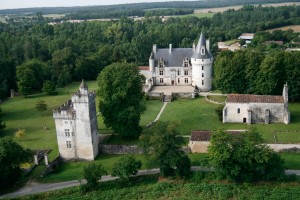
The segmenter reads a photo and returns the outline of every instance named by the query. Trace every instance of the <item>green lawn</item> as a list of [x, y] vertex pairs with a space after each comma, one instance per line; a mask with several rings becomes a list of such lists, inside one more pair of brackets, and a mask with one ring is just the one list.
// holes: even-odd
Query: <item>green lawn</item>
[[281, 157], [284, 159], [285, 159], [286, 164], [286, 168], [289, 169], [295, 169], [299, 170], [300, 168], [300, 153], [280, 153]]
[[[192, 130], [214, 130], [222, 128], [225, 129], [243, 129], [256, 128], [258, 131], [267, 142], [272, 143], [274, 142], [273, 130], [300, 130], [300, 103], [289, 103], [289, 109], [291, 113], [291, 124], [271, 124], [267, 125], [263, 124], [252, 124], [252, 125], [228, 123], [224, 124], [218, 120], [218, 118], [215, 113], [215, 109], [218, 105], [206, 102], [204, 97], [200, 97], [192, 100], [186, 100], [182, 99], [173, 101], [167, 105], [160, 119], [160, 120], [165, 121], [176, 122], [178, 125], [178, 130], [180, 134], [185, 135], [190, 135]], [[300, 134], [295, 134], [293, 137], [287, 138], [287, 142], [294, 142], [300, 140]]]
[[300, 132], [276, 132], [277, 143], [300, 143]]

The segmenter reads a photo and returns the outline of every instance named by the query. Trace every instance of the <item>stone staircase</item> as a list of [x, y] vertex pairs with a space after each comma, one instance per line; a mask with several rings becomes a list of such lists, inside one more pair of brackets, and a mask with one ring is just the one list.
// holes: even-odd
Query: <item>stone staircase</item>
[[172, 95], [164, 95], [163, 98], [163, 102], [171, 102], [172, 100]]

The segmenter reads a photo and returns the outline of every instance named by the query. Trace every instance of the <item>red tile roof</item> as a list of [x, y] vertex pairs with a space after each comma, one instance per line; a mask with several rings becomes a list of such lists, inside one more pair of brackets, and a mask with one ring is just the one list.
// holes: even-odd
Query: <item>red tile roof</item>
[[229, 94], [227, 97], [227, 102], [230, 103], [284, 103], [284, 101], [283, 96], [262, 95], [258, 95], [242, 94]]
[[149, 69], [150, 71], [149, 66], [139, 66], [139, 68], [138, 66], [139, 70], [145, 70], [149, 71]]
[[[191, 134], [190, 141], [210, 141], [211, 133], [213, 131], [207, 130], [193, 130]], [[238, 135], [242, 133], [242, 132], [246, 132], [243, 130], [228, 130], [224, 131], [226, 132], [233, 135]]]

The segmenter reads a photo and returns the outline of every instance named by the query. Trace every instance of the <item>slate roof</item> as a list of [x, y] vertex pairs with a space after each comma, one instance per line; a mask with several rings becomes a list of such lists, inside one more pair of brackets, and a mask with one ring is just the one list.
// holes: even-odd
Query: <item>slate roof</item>
[[[206, 40], [202, 32], [195, 51], [193, 48], [172, 48], [171, 53], [170, 52], [169, 48], [159, 49], [156, 50], [156, 52], [152, 52], [150, 56], [150, 59], [155, 59], [157, 63], [159, 59], [162, 58], [164, 59], [165, 63], [166, 66], [177, 67], [183, 66], [183, 62], [184, 58], [189, 58], [189, 61], [191, 58], [202, 59], [207, 59], [212, 58], [212, 57], [211, 53], [207, 50], [206, 45]], [[201, 55], [200, 51], [202, 46], [205, 46], [205, 54]]]
[[284, 99], [283, 96], [262, 95], [241, 94], [229, 94], [227, 97], [227, 103], [284, 103]]
[[[193, 130], [191, 134], [190, 141], [210, 141], [211, 133], [213, 131], [207, 130]], [[226, 130], [228, 131], [224, 131], [226, 132], [233, 135], [238, 135], [242, 133], [242, 132], [246, 132], [243, 130]]]

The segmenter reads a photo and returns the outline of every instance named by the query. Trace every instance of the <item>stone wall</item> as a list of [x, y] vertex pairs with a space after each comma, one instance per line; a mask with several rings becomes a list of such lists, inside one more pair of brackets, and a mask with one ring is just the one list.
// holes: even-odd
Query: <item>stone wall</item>
[[173, 99], [177, 98], [190, 99], [194, 99], [195, 97], [195, 93], [193, 92], [180, 92], [178, 93], [172, 93]]
[[150, 92], [148, 92], [147, 95], [147, 99], [152, 100], [156, 99], [159, 100], [163, 100], [164, 93]]
[[141, 154], [143, 153], [142, 149], [141, 149], [136, 145], [108, 145], [100, 144], [99, 147], [99, 153], [102, 154]]

